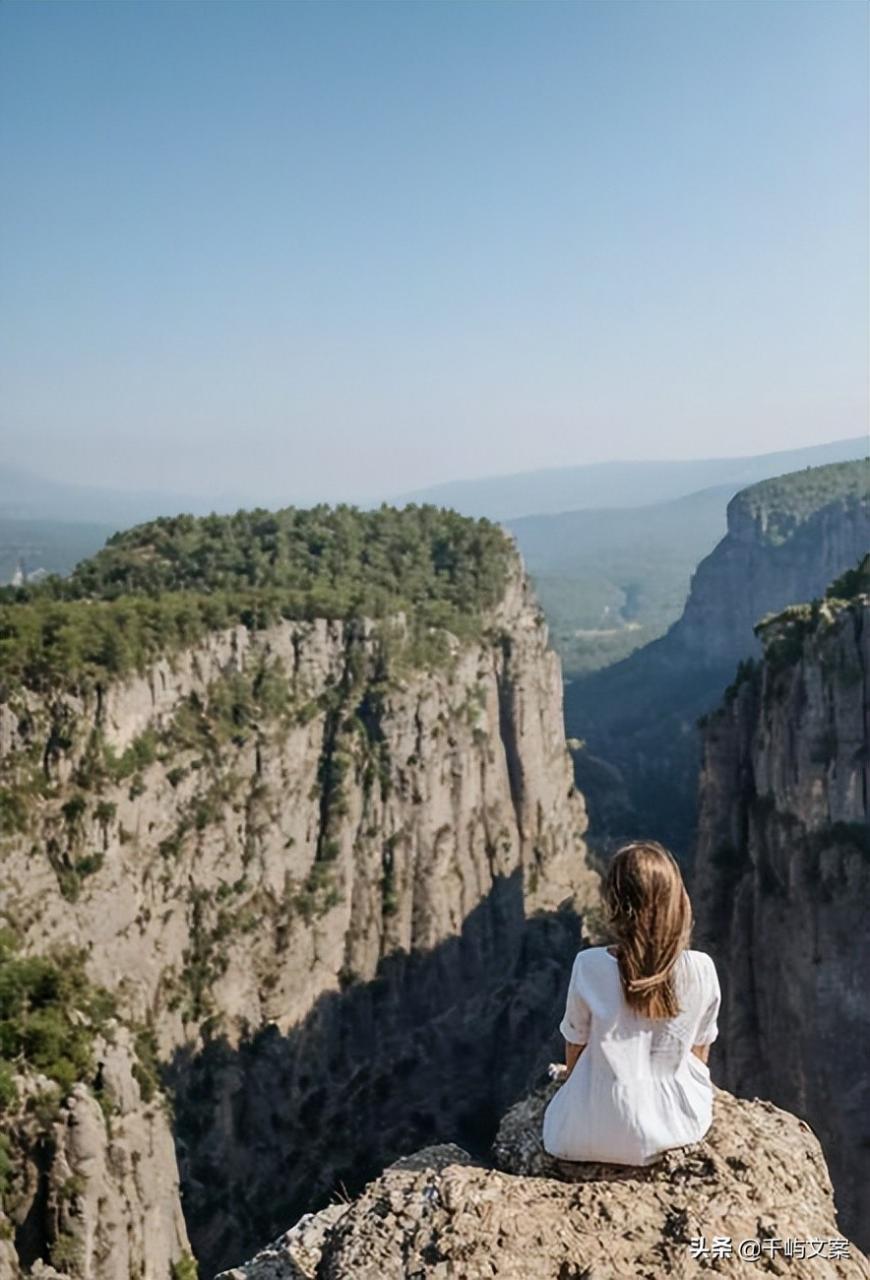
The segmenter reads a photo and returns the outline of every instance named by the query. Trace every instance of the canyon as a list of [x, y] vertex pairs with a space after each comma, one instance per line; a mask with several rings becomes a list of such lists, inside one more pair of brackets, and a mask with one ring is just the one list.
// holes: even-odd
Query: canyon
[[[420, 1254], [421, 1272], [469, 1258], [467, 1275], [486, 1274], [488, 1205], [503, 1201], [502, 1231], [515, 1235], [503, 1274], [606, 1274], [605, 1245], [625, 1264], [677, 1275], [704, 1207], [731, 1196], [735, 1230], [750, 1232], [750, 1200], [795, 1232], [835, 1224], [827, 1168], [801, 1120], [740, 1099], [757, 1093], [814, 1125], [832, 1171], [843, 1228], [865, 1244], [868, 1009], [863, 993], [862, 906], [867, 903], [867, 570], [847, 572], [823, 599], [749, 626], [777, 582], [789, 596], [868, 543], [862, 464], [750, 489], [732, 504], [730, 540], [701, 567], [675, 641], [685, 661], [678, 718], [701, 687], [725, 701], [705, 722], [694, 886], [699, 942], [715, 954], [725, 997], [714, 1072], [724, 1086], [711, 1147], [630, 1183], [591, 1171], [581, 1196], [536, 1148], [543, 1071], [562, 1050], [556, 1033], [572, 954], [598, 931], [598, 848], [589, 851], [586, 807], [568, 754], [596, 765], [630, 817], [632, 798], [617, 768], [564, 737], [560, 668], [520, 558], [496, 527], [425, 509], [364, 514], [340, 509], [165, 520], [118, 536], [67, 580], [17, 590], [0, 600], [3, 672], [0, 688], [0, 1277], [81, 1280], [206, 1280], [227, 1267], [255, 1277], [358, 1275], [366, 1249], [398, 1278], [396, 1258]], [[536, 1273], [521, 1207], [534, 1201], [540, 1219], [595, 1221], [595, 1232], [554, 1229], [559, 1242]], [[814, 1172], [790, 1181], [787, 1203], [774, 1187], [794, 1159]], [[620, 703], [640, 723], [664, 688], [653, 683], [637, 706]], [[709, 631], [716, 635], [703, 670], [687, 657]], [[445, 1216], [419, 1224], [418, 1207], [443, 1195]], [[657, 763], [682, 786], [673, 751]], [[638, 1231], [603, 1228], [629, 1212]]]

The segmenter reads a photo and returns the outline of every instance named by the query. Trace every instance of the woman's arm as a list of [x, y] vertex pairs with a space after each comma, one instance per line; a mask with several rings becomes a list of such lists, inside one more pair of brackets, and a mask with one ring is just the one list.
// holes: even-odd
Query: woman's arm
[[703, 963], [702, 974], [705, 987], [705, 1008], [695, 1033], [699, 1042], [692, 1046], [692, 1052], [704, 1065], [708, 1064], [711, 1044], [718, 1036], [717, 1018], [721, 1001], [721, 992], [714, 962], [709, 956], [701, 953], [700, 958]]
[[565, 1041], [566, 1080], [570, 1074], [590, 1037], [591, 1021], [591, 1011], [582, 991], [583, 984], [582, 980], [583, 952], [579, 952], [575, 959], [568, 988], [565, 1013], [559, 1028]]
[[582, 1053], [587, 1046], [584, 1044], [575, 1044], [566, 1040], [565, 1045], [566, 1079], [568, 1078]]

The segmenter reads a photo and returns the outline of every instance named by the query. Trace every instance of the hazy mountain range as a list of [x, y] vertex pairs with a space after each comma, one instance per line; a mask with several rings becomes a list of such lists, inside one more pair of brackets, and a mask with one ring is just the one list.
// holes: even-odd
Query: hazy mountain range
[[172, 515], [183, 511], [195, 514], [207, 514], [212, 511], [229, 512], [251, 503], [239, 495], [229, 494], [203, 497], [169, 491], [137, 490], [119, 490], [97, 486], [86, 486], [49, 479], [26, 469], [0, 465], [0, 517], [8, 519], [50, 519], [62, 521], [110, 524], [116, 530], [162, 515]]
[[[442, 485], [394, 499], [452, 505], [466, 514], [484, 514], [508, 524], [532, 574], [568, 679], [612, 663], [665, 632], [680, 614], [694, 567], [710, 552], [724, 532], [727, 500], [749, 483], [806, 467], [864, 456], [870, 447], [866, 438], [858, 437], [813, 447], [744, 458], [594, 464]], [[208, 498], [169, 492], [122, 491], [66, 484], [16, 469], [0, 467], [0, 582], [9, 582], [18, 565], [67, 574], [76, 562], [98, 549], [112, 532], [163, 514], [225, 512], [258, 505], [252, 498], [230, 493]]]
[[671, 461], [638, 461], [597, 463], [452, 482], [409, 492], [390, 499], [400, 505], [408, 502], [429, 503], [453, 507], [462, 513], [506, 521], [530, 514], [551, 514], [574, 510], [636, 506], [665, 501], [716, 486], [728, 486], [733, 493], [757, 481], [805, 467], [853, 459], [867, 454], [870, 444], [866, 435], [810, 447], [746, 457]]
[[[753, 481], [806, 466], [863, 457], [870, 446], [864, 436], [811, 447], [751, 457], [669, 461], [640, 461], [591, 464], [452, 482], [399, 495], [385, 493], [384, 500], [396, 505], [412, 502], [451, 506], [465, 514], [486, 516], [499, 520], [585, 508], [626, 507], [665, 501], [718, 485], [731, 486], [735, 492]], [[215, 495], [194, 495], [168, 490], [120, 490], [97, 486], [85, 486], [47, 478], [29, 470], [0, 464], [0, 516], [7, 518], [48, 518], [64, 521], [86, 521], [123, 527], [164, 514], [226, 512], [257, 505], [272, 507], [294, 503], [291, 491], [269, 497], [230, 491]]]

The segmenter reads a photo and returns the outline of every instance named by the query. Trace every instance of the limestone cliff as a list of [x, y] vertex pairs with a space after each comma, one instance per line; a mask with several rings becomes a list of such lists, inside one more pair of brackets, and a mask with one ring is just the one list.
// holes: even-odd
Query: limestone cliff
[[145, 1096], [136, 1074], [136, 1058], [127, 1029], [115, 1023], [97, 1047], [97, 1088], [77, 1082], [57, 1107], [49, 1078], [30, 1074], [16, 1077], [19, 1105], [3, 1118], [7, 1164], [0, 1216], [0, 1275], [7, 1279], [47, 1258], [61, 1272], [107, 1280], [163, 1280], [173, 1274], [183, 1280], [184, 1259], [191, 1256], [180, 1201], [178, 1175], [170, 1120], [164, 1099], [158, 1094]]
[[870, 598], [865, 574], [847, 574], [829, 599], [816, 606], [791, 609], [762, 628], [767, 653], [759, 666], [743, 668], [720, 710], [710, 717], [705, 729], [695, 890], [700, 940], [715, 953], [723, 982], [722, 1037], [715, 1055], [721, 1079], [736, 1092], [770, 1098], [806, 1117], [819, 1135], [826, 1152], [845, 1226], [866, 1244], [870, 1210], [870, 1150], [867, 1125], [870, 1114], [870, 1008], [865, 979], [870, 963], [866, 916], [870, 893], [870, 830], [868, 826], [868, 672], [870, 668]]
[[829, 583], [870, 548], [870, 463], [860, 461], [823, 467], [761, 483], [738, 493], [727, 506], [727, 534], [694, 573], [683, 616], [670, 632], [670, 643], [696, 662], [714, 667], [761, 653], [761, 645], [753, 630], [761, 618], [794, 603], [822, 596]]
[[[305, 1218], [244, 1265], [225, 1274], [222, 1280], [387, 1280], [502, 1277], [507, 1280], [608, 1280], [618, 1277], [695, 1277], [709, 1272], [751, 1278], [761, 1271], [798, 1277], [870, 1277], [870, 1262], [838, 1232], [828, 1175], [819, 1144], [805, 1124], [768, 1103], [741, 1101], [717, 1091], [713, 1128], [702, 1145], [669, 1152], [659, 1164], [642, 1170], [603, 1165], [573, 1165], [549, 1159], [540, 1146], [542, 1114], [554, 1085], [523, 1100], [504, 1116], [490, 1158], [476, 1161], [456, 1146], [431, 1147], [394, 1164], [351, 1203], [333, 1203], [317, 1216]], [[821, 1252], [815, 1256], [785, 1256], [786, 1242], [815, 1240]], [[716, 1257], [714, 1237], [729, 1241], [730, 1253]], [[759, 1251], [754, 1261], [746, 1252], [746, 1243]]]
[[[830, 581], [854, 565], [870, 549], [870, 461], [857, 461], [810, 469], [757, 484], [736, 495], [728, 506], [728, 533], [694, 574], [683, 614], [667, 634], [608, 669], [571, 683], [566, 690], [566, 732], [584, 741], [588, 749], [575, 755], [577, 785], [587, 794], [595, 839], [603, 843], [650, 832], [670, 845], [686, 864], [690, 861], [694, 845], [699, 749], [696, 720], [716, 705], [740, 660], [760, 655], [761, 646], [753, 628], [767, 614], [822, 595]], [[617, 771], [615, 780], [602, 769], [601, 760]]]
[[[28, 688], [6, 689], [0, 708], [4, 830], [0, 911], [28, 955], [65, 945], [85, 949], [89, 979], [114, 994], [119, 1016], [159, 1060], [175, 1092], [175, 1131], [188, 1229], [205, 1271], [229, 1262], [342, 1180], [350, 1186], [424, 1137], [489, 1138], [498, 1112], [516, 1096], [557, 1015], [565, 966], [577, 941], [576, 909], [593, 894], [595, 878], [585, 863], [583, 800], [575, 793], [562, 730], [560, 670], [518, 562], [513, 560], [500, 598], [474, 639], [437, 635], [427, 651], [414, 650], [407, 618], [287, 621], [220, 628], [129, 676], [47, 696]], [[112, 1169], [121, 1188], [124, 1176], [110, 1118], [103, 1148], [71, 1170], [86, 1202]], [[158, 1236], [175, 1230], [173, 1249], [161, 1244], [142, 1275], [162, 1279], [187, 1246], [167, 1195]], [[105, 1280], [114, 1276], [96, 1243], [75, 1274]], [[84, 1084], [65, 1105], [77, 1124], [97, 1117]], [[18, 1224], [22, 1262], [51, 1257], [51, 1238], [23, 1245], [28, 1225]], [[126, 1197], [126, 1229], [134, 1241], [148, 1227], [139, 1199]], [[462, 1071], [467, 1087], [452, 1092], [451, 1077]], [[165, 1122], [153, 1111], [154, 1134], [165, 1134]], [[42, 1170], [40, 1195], [54, 1176]]]
[[[142, 677], [100, 689], [91, 699], [0, 706], [0, 738], [5, 756], [45, 758], [56, 791], [5, 844], [2, 908], [35, 951], [52, 942], [88, 943], [90, 976], [112, 989], [122, 977], [125, 1009], [137, 1019], [153, 1018], [162, 1050], [189, 1042], [213, 1016], [235, 1041], [245, 1028], [271, 1022], [286, 1030], [307, 1013], [318, 995], [345, 980], [374, 976], [379, 959], [398, 950], [425, 950], [458, 933], [465, 918], [499, 880], [520, 872], [527, 909], [555, 907], [591, 879], [583, 864], [584, 805], [574, 790], [560, 722], [561, 680], [542, 620], [522, 578], [515, 572], [484, 643], [453, 646], [442, 667], [391, 669], [382, 630], [364, 622], [287, 623], [261, 632], [239, 627], [209, 636], [200, 647], [158, 662]], [[122, 776], [89, 758], [98, 733]]]

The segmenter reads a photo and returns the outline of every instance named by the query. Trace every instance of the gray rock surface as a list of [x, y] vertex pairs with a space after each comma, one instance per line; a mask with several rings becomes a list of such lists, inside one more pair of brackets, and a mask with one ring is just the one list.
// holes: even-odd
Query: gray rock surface
[[[781, 511], [771, 510], [761, 497], [769, 486], [762, 484], [739, 493], [728, 504], [728, 534], [694, 572], [683, 616], [670, 632], [670, 644], [681, 649], [687, 659], [714, 666], [761, 654], [761, 646], [753, 627], [767, 614], [776, 613], [791, 604], [820, 597], [835, 578], [859, 561], [870, 546], [870, 468], [866, 462], [854, 462], [851, 467], [864, 473], [864, 493], [836, 499], [786, 520]], [[775, 521], [778, 535], [770, 534]]]
[[552, 1084], [523, 1100], [504, 1116], [494, 1149], [496, 1170], [470, 1161], [462, 1152], [422, 1151], [412, 1165], [402, 1161], [388, 1169], [347, 1206], [330, 1206], [328, 1219], [299, 1225], [295, 1232], [317, 1231], [316, 1243], [299, 1266], [296, 1254], [278, 1263], [274, 1246], [227, 1276], [226, 1280], [467, 1280], [504, 1276], [508, 1280], [613, 1280], [617, 1277], [694, 1277], [712, 1272], [746, 1278], [762, 1273], [811, 1278], [870, 1277], [870, 1263], [853, 1245], [845, 1258], [786, 1259], [781, 1252], [759, 1262], [728, 1258], [692, 1258], [690, 1243], [698, 1237], [730, 1236], [736, 1253], [741, 1240], [840, 1239], [827, 1172], [820, 1147], [806, 1124], [767, 1103], [742, 1101], [718, 1090], [713, 1128], [700, 1145], [668, 1153], [658, 1165], [643, 1169], [555, 1162], [545, 1155], [539, 1142], [543, 1111], [556, 1086]]
[[[458, 934], [467, 915], [499, 879], [520, 873], [527, 913], [590, 897], [596, 881], [585, 862], [583, 801], [574, 789], [562, 725], [560, 669], [519, 563], [480, 643], [451, 642], [452, 657], [417, 669], [399, 665], [384, 682], [374, 625], [316, 620], [249, 632], [243, 626], [211, 635], [198, 647], [88, 697], [55, 699], [50, 709], [31, 693], [0, 707], [0, 754], [6, 779], [43, 750], [54, 784], [27, 829], [6, 839], [0, 913], [13, 920], [34, 952], [60, 942], [87, 947], [92, 980], [122, 990], [125, 1012], [154, 1023], [163, 1051], [199, 1043], [202, 1021], [216, 1018], [231, 1041], [266, 1023], [286, 1030], [303, 1019], [323, 992], [339, 990], [339, 973], [368, 980], [389, 954], [429, 949]], [[169, 731], [194, 700], [207, 707], [216, 681], [256, 669], [274, 663], [291, 696], [291, 713], [219, 742], [213, 755], [191, 734], [163, 747], [131, 777], [83, 788], [77, 783], [94, 730], [119, 754], [146, 731]], [[57, 870], [96, 850], [101, 862], [65, 898]], [[331, 807], [323, 793], [324, 770], [335, 759], [344, 776]], [[86, 802], [74, 832], [63, 812], [73, 794]], [[47, 749], [62, 721], [69, 747]], [[200, 963], [193, 977], [192, 949]]]
[[[39, 1076], [17, 1077], [21, 1105], [17, 1113], [4, 1119], [16, 1164], [4, 1198], [0, 1224], [18, 1238], [24, 1259], [37, 1257], [31, 1274], [41, 1280], [54, 1280], [49, 1258], [76, 1280], [168, 1280], [172, 1267], [191, 1251], [180, 1204], [177, 1164], [169, 1118], [162, 1099], [144, 1103], [131, 1069], [134, 1061], [126, 1029], [117, 1027], [114, 1042], [97, 1045], [97, 1059], [106, 1065], [104, 1108], [87, 1086], [78, 1082], [50, 1119], [39, 1119], [31, 1103], [47, 1092], [50, 1082]], [[19, 1275], [20, 1257], [8, 1239], [5, 1252], [0, 1252], [0, 1276], [10, 1280]]]
[[713, 1060], [724, 1084], [742, 1095], [757, 1093], [807, 1117], [824, 1145], [844, 1224], [865, 1247], [870, 1239], [870, 1150], [867, 1125], [870, 1114], [870, 1004], [866, 984], [870, 958], [867, 911], [870, 900], [870, 756], [868, 672], [870, 668], [870, 602], [865, 595], [849, 605], [826, 602], [816, 620], [777, 623], [768, 638], [775, 643], [761, 669], [744, 681], [705, 728], [695, 889], [699, 941], [714, 953], [724, 986], [720, 1041]]

